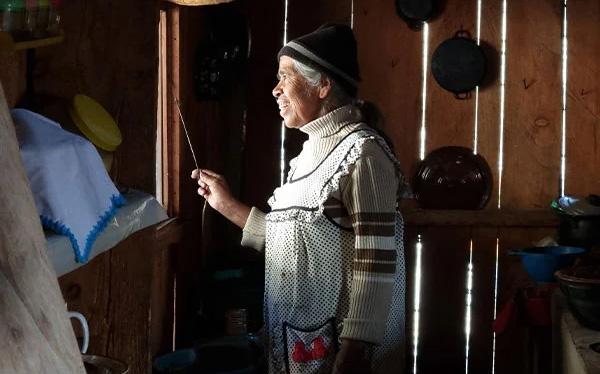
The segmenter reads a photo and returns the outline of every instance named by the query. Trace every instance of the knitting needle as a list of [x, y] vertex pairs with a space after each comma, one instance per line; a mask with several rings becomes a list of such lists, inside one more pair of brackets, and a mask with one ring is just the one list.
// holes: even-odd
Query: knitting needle
[[196, 169], [199, 169], [195, 153], [193, 148], [185, 122], [181, 112], [179, 100], [174, 95], [174, 97], [179, 115], [179, 116], [181, 120], [188, 144], [191, 151]]

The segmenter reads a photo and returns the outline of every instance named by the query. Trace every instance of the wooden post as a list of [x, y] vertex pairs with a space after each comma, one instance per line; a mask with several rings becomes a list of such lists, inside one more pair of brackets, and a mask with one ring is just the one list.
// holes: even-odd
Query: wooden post
[[58, 284], [56, 276], [47, 257], [45, 241], [39, 218], [21, 160], [14, 128], [1, 83], [0, 86], [0, 170], [2, 170], [2, 180], [0, 184], [0, 373], [30, 374], [35, 373], [85, 373], [73, 331], [66, 315], [66, 308]]

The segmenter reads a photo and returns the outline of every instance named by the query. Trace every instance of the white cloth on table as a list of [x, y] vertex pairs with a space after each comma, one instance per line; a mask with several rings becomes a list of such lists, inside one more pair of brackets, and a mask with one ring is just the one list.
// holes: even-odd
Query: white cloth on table
[[105, 227], [107, 223], [116, 213], [116, 209], [125, 202], [110, 178], [96, 149], [88, 140], [62, 129], [59, 124], [39, 114], [23, 109], [13, 109], [11, 113], [14, 121], [21, 154], [36, 204], [43, 226], [63, 235], [68, 236], [75, 252], [77, 262], [86, 262], [93, 244], [99, 234]]

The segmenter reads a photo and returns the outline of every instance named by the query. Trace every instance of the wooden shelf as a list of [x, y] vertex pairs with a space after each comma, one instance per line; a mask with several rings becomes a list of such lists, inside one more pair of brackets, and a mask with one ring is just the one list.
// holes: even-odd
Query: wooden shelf
[[178, 5], [189, 6], [201, 6], [214, 5], [232, 2], [234, 0], [166, 0], [173, 3], [174, 3]]
[[495, 209], [477, 210], [432, 210], [416, 208], [405, 208], [401, 210], [407, 225], [414, 226], [480, 226], [497, 227], [501, 226], [508, 227], [557, 227], [559, 223], [559, 219], [553, 211], [549, 209], [511, 210], [499, 210]]
[[61, 35], [44, 38], [19, 41], [15, 41], [10, 33], [4, 32], [0, 32], [0, 51], [17, 51], [30, 49], [42, 47], [60, 43], [64, 40], [64, 35], [61, 31]]

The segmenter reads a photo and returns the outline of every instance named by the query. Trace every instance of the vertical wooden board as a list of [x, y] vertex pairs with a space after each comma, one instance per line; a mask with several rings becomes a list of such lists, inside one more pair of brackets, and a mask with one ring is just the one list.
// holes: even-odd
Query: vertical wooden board
[[0, 54], [0, 81], [4, 89], [7, 103], [9, 108], [15, 107], [20, 97], [25, 91], [26, 80], [25, 73], [25, 52], [8, 52], [2, 51]]
[[570, 0], [567, 7], [568, 23], [568, 88], [567, 117], [566, 194], [585, 196], [591, 193], [600, 193], [600, 148], [598, 144], [600, 137], [600, 64], [600, 5], [599, 1]]
[[[508, 255], [509, 250], [524, 248], [532, 246], [542, 238], [553, 235], [555, 230], [551, 228], [516, 228], [502, 228], [498, 229], [499, 243], [499, 259], [498, 302], [497, 306], [499, 314], [507, 301], [513, 297], [518, 289], [535, 285], [522, 266], [519, 259]], [[530, 335], [521, 315], [518, 321], [513, 321], [505, 332], [497, 335], [496, 344], [496, 373], [529, 373], [531, 366]]]
[[561, 109], [561, 11], [560, 2], [552, 0], [514, 1], [508, 4], [507, 17], [506, 97], [504, 139], [504, 168], [502, 177], [501, 206], [507, 208], [546, 208], [557, 195], [560, 172]]
[[477, 112], [477, 153], [486, 160], [491, 170], [493, 178], [493, 186], [489, 200], [485, 209], [497, 209], [498, 189], [498, 165], [500, 118], [500, 86], [499, 82], [500, 72], [500, 59], [501, 41], [502, 1], [482, 1], [481, 18], [480, 43], [486, 56], [487, 69], [484, 81], [480, 87]]
[[521, 324], [517, 324], [513, 321], [508, 329], [500, 334], [496, 334], [495, 347], [495, 373], [502, 374], [531, 374], [530, 339], [529, 331]]
[[288, 27], [287, 29], [288, 41], [314, 30], [321, 25], [328, 22], [346, 24], [350, 25], [352, 0], [332, 0], [328, 1], [312, 0], [288, 0]]
[[158, 11], [154, 1], [142, 6], [136, 1], [109, 2], [100, 0], [70, 2], [64, 6], [61, 21], [65, 34], [64, 42], [51, 47], [36, 49], [36, 68], [34, 72], [35, 93], [70, 99], [76, 94], [83, 93], [98, 101], [114, 118], [119, 113], [119, 126], [124, 140], [115, 153], [115, 164], [118, 168], [118, 183], [124, 186], [136, 188], [153, 193], [155, 185], [155, 158], [158, 42], [157, 37]]
[[446, 227], [423, 227], [418, 230], [422, 237], [421, 276], [422, 284], [421, 291], [419, 343], [417, 364], [419, 373], [432, 373], [447, 372], [458, 373], [464, 371], [465, 359], [465, 335], [464, 331], [465, 323], [466, 276], [470, 231], [469, 227], [444, 226]]
[[[200, 224], [196, 221], [187, 221], [183, 227], [183, 235], [184, 241], [175, 247], [175, 265], [177, 272], [174, 277], [176, 298], [175, 302], [176, 314], [176, 347], [186, 347], [193, 343], [202, 333], [194, 329], [198, 317], [197, 313], [199, 304], [198, 295], [204, 284], [199, 280], [206, 275], [210, 271], [205, 264], [206, 250], [213, 248], [207, 246], [216, 242], [211, 235], [210, 230], [205, 230], [209, 233], [204, 233]], [[208, 227], [212, 227], [209, 223]]]
[[[198, 186], [190, 177], [190, 172], [195, 167], [184, 129], [180, 119], [177, 106], [170, 107], [172, 118], [173, 164], [174, 169], [170, 177], [179, 201], [179, 208], [176, 214], [184, 219], [187, 224], [194, 227], [194, 231], [188, 231], [185, 225], [183, 233], [184, 240], [181, 246], [177, 246], [176, 274], [174, 276], [177, 282], [176, 319], [177, 323], [176, 346], [187, 346], [192, 340], [190, 327], [193, 322], [193, 313], [195, 301], [194, 291], [197, 286], [197, 275], [193, 270], [198, 268], [201, 254], [196, 243], [203, 243], [200, 235], [202, 224], [200, 220], [203, 200], [196, 193]], [[205, 155], [218, 149], [221, 139], [215, 139], [209, 150], [203, 142], [207, 133], [219, 125], [215, 114], [217, 106], [216, 102], [198, 102], [194, 95], [193, 78], [194, 74], [193, 70], [196, 48], [200, 42], [208, 33], [204, 8], [188, 7], [173, 6], [168, 9], [172, 20], [171, 37], [171, 69], [172, 79], [166, 84], [174, 91], [172, 95], [179, 99], [183, 117], [199, 163], [199, 167], [214, 168], [214, 165], [209, 165]], [[174, 97], [166, 97], [171, 104]], [[204, 114], [198, 115], [199, 106]]]
[[426, 124], [427, 133], [426, 138], [426, 154], [440, 147], [452, 145], [473, 148], [474, 110], [474, 99], [462, 100], [456, 99], [452, 93], [442, 88], [435, 80], [431, 71], [431, 58], [437, 47], [446, 40], [453, 37], [457, 31], [464, 30], [470, 33], [471, 37], [475, 37], [476, 15], [476, 1], [448, 0], [441, 15], [429, 23], [429, 45], [427, 85]]
[[[244, 114], [246, 109], [245, 74], [250, 73], [243, 65], [239, 70], [227, 72], [235, 76], [235, 83], [223, 90], [218, 98], [210, 100], [198, 98], [195, 93], [194, 81], [196, 61], [200, 48], [209, 42], [211, 33], [218, 40], [232, 40], [245, 32], [244, 26], [238, 24], [247, 20], [240, 4], [232, 3], [211, 7], [186, 7], [182, 24], [182, 35], [186, 36], [182, 43], [181, 78], [183, 92], [187, 100], [183, 109], [186, 114], [189, 134], [195, 149], [199, 167], [211, 169], [225, 177], [234, 196], [238, 197], [241, 186]], [[183, 169], [187, 171], [181, 175], [181, 185], [182, 217], [187, 220], [194, 229], [186, 232], [187, 243], [179, 253], [178, 302], [184, 307], [179, 309], [185, 311], [182, 326], [183, 342], [186, 336], [193, 338], [190, 327], [196, 317], [198, 288], [201, 287], [197, 271], [204, 265], [204, 249], [238, 247], [241, 235], [241, 231], [209, 206], [204, 207], [204, 201], [197, 193], [198, 184], [190, 179], [189, 173], [195, 166], [185, 138], [182, 143], [185, 152], [182, 161]], [[224, 29], [217, 25], [232, 25]]]
[[471, 333], [469, 347], [469, 372], [478, 373], [491, 373], [492, 361], [493, 335], [493, 326], [495, 276], [496, 248], [497, 228], [472, 228], [473, 251], [472, 260], [473, 267], [472, 274]]
[[396, 13], [393, 1], [378, 1], [354, 0], [354, 30], [357, 40], [360, 66], [362, 79], [359, 88], [359, 96], [378, 105], [385, 118], [385, 126], [384, 130], [394, 143], [396, 154], [403, 170], [409, 179], [413, 176], [419, 159], [419, 131], [421, 123], [421, 106], [422, 46], [422, 32], [410, 30], [406, 24], [402, 22]]
[[109, 357], [113, 357], [128, 363], [130, 368], [129, 373], [136, 374], [148, 373], [151, 369], [150, 344], [149, 335], [150, 331], [151, 285], [153, 257], [153, 237], [138, 232], [120, 244], [118, 250], [110, 252], [111, 269], [110, 288], [110, 299], [108, 309], [110, 330], [107, 353]]
[[153, 264], [151, 286], [151, 293], [152, 297], [151, 301], [150, 324], [150, 353], [153, 358], [159, 354], [171, 351], [173, 348], [172, 340], [174, 323], [174, 276], [175, 272], [173, 258], [174, 244], [169, 244], [161, 241], [157, 248], [157, 252], [153, 259]]
[[[287, 35], [288, 41], [310, 32], [316, 29], [321, 25], [328, 22], [350, 24], [351, 10], [351, 0], [336, 0], [330, 1], [308, 0], [288, 0], [288, 14]], [[303, 143], [307, 138], [306, 134], [296, 129], [291, 129], [285, 128], [285, 170], [286, 176], [289, 169], [289, 161], [300, 153]]]
[[245, 125], [245, 143], [243, 155], [242, 198], [245, 202], [263, 209], [267, 207], [266, 201], [275, 187], [279, 185], [280, 167], [280, 142], [281, 120], [278, 114], [277, 107], [270, 90], [274, 87], [277, 68], [277, 53], [282, 46], [284, 21], [284, 3], [280, 1], [249, 2], [245, 8], [252, 34], [252, 49], [248, 67], [247, 88], [247, 111]]
[[[211, 156], [218, 157], [224, 157], [220, 152], [220, 146], [222, 139], [210, 137], [213, 131], [221, 125], [217, 113], [219, 102], [215, 100], [201, 101], [195, 97], [194, 86], [194, 76], [198, 74], [194, 69], [197, 50], [200, 44], [208, 39], [209, 30], [206, 11], [206, 7], [180, 7], [180, 58], [178, 70], [179, 76], [180, 92], [179, 102], [190, 140], [194, 148], [199, 167], [213, 170], [219, 173], [224, 173], [221, 168], [208, 160]], [[197, 193], [198, 184], [190, 178], [191, 171], [195, 168], [193, 156], [186, 138], [186, 134], [178, 116], [177, 125], [180, 131], [181, 156], [180, 161], [179, 189], [180, 209], [178, 216], [184, 219], [199, 219], [203, 201]], [[171, 104], [175, 98], [167, 98]], [[174, 112], [178, 115], [176, 107]]]
[[405, 336], [405, 362], [406, 368], [412, 367], [413, 359], [414, 361], [413, 351], [414, 347], [413, 342], [414, 325], [415, 297], [415, 279], [416, 253], [419, 228], [415, 226], [405, 226], [404, 239], [406, 278], [405, 319], [405, 327], [406, 331]]
[[162, 173], [166, 175], [166, 187], [164, 194], [169, 215], [174, 216], [180, 214], [181, 208], [180, 193], [181, 167], [183, 151], [182, 143], [183, 137], [177, 107], [172, 104], [173, 97], [181, 98], [180, 59], [182, 54], [181, 31], [181, 19], [184, 12], [180, 12], [180, 7], [169, 2], [166, 6], [166, 51], [164, 52], [166, 69], [165, 84], [164, 88], [165, 96], [164, 100], [168, 103], [165, 108], [166, 114], [165, 119], [167, 124], [163, 124], [165, 131], [165, 145], [162, 150], [166, 157], [164, 157], [166, 170]]
[[[218, 99], [211, 100], [198, 98], [195, 93], [195, 77], [198, 73], [195, 69], [201, 46], [208, 44], [211, 30], [215, 34], [215, 38], [233, 38], [236, 32], [242, 32], [243, 27], [229, 27], [231, 35], [220, 29], [214, 31], [215, 25], [241, 21], [244, 17], [232, 3], [211, 7], [187, 7], [183, 9], [182, 36], [181, 81], [182, 93], [181, 102], [190, 138], [195, 150], [199, 167], [211, 169], [225, 177], [233, 194], [238, 196], [240, 187], [241, 159], [243, 131], [243, 115], [245, 108], [243, 69], [226, 72], [236, 78], [236, 83], [225, 89]], [[182, 141], [183, 151], [181, 182], [181, 197], [182, 204], [180, 217], [200, 220], [203, 200], [197, 195], [197, 182], [190, 180], [190, 172], [195, 167], [193, 157], [186, 140]]]
[[[95, 258], [83, 267], [59, 277], [60, 287], [68, 310], [82, 313], [87, 318], [90, 334], [90, 342], [88, 350], [90, 354], [106, 355], [110, 330], [108, 315], [108, 309], [110, 302], [110, 254], [106, 252]], [[74, 323], [78, 337], [82, 337], [78, 322]]]

